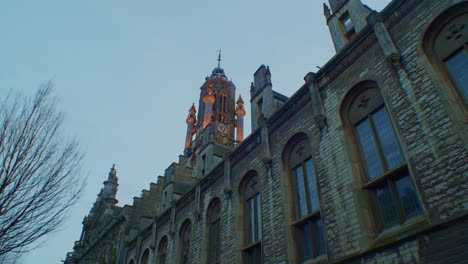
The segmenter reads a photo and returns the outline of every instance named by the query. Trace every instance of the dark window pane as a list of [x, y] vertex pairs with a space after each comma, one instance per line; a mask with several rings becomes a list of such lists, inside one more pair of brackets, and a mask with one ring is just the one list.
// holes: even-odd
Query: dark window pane
[[315, 211], [319, 209], [319, 203], [318, 194], [317, 183], [313, 164], [312, 159], [308, 159], [305, 163], [307, 177], [309, 194], [310, 195], [309, 200], [310, 198], [310, 206], [312, 211]]
[[323, 235], [323, 227], [321, 219], [317, 219], [315, 227], [316, 227], [315, 233], [317, 234], [317, 240], [316, 238], [317, 247], [317, 251], [316, 255], [319, 256], [324, 254], [325, 252], [325, 243]]
[[363, 120], [356, 127], [358, 136], [360, 143], [361, 149], [363, 156], [369, 179], [370, 180], [374, 179], [383, 173], [383, 169], [380, 160], [378, 152], [377, 147], [374, 140], [368, 118]]
[[256, 225], [255, 227], [257, 231], [256, 241], [261, 240], [262, 227], [261, 220], [261, 210], [260, 195], [257, 194], [255, 198], [256, 199], [257, 217]]
[[302, 165], [293, 170], [295, 171], [297, 187], [298, 203], [299, 218], [301, 218], [306, 215], [307, 215], [308, 211], [307, 208], [307, 204], [305, 186], [303, 174], [303, 169]]
[[249, 240], [247, 241], [251, 243], [256, 241], [254, 231], [255, 233], [255, 211], [254, 198], [252, 198], [247, 201], [248, 207], [248, 234]]
[[403, 163], [403, 159], [399, 144], [396, 137], [395, 133], [391, 124], [385, 107], [382, 107], [372, 115], [373, 121], [380, 145], [382, 149], [387, 166], [387, 169], [391, 169]]
[[210, 259], [210, 263], [216, 263], [216, 262], [218, 259], [219, 252], [218, 251], [219, 246], [218, 248], [219, 240], [218, 242], [219, 234], [219, 221], [215, 221], [217, 222], [212, 223], [210, 227], [211, 227], [210, 234], [210, 246], [209, 250]]
[[376, 188], [375, 190], [375, 194], [377, 198], [378, 206], [378, 208], [382, 217], [383, 223], [385, 227], [390, 226], [398, 222], [398, 216], [391, 194], [388, 185], [384, 185], [383, 187]]
[[258, 245], [245, 251], [244, 252], [244, 263], [249, 264], [260, 264], [261, 262], [261, 247], [262, 246]]
[[408, 216], [416, 214], [420, 211], [420, 207], [419, 203], [414, 187], [413, 183], [409, 175], [408, 175], [395, 181], [395, 183], [398, 195], [406, 216]]
[[298, 236], [300, 239], [301, 245], [301, 255], [302, 259], [312, 258], [313, 254], [313, 246], [312, 241], [313, 237], [312, 232], [312, 227], [311, 222], [308, 221], [303, 224], [298, 226], [297, 231], [298, 229]]
[[343, 23], [346, 33], [352, 30], [353, 28], [353, 24], [350, 18], [348, 17], [347, 16], [346, 20], [343, 21]]
[[468, 55], [464, 50], [460, 50], [446, 60], [446, 66], [459, 91], [465, 102], [468, 98]]

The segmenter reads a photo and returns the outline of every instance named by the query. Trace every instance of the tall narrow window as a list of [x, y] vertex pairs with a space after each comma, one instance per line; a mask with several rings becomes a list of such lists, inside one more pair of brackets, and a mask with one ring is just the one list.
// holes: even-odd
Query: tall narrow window
[[202, 157], [201, 171], [201, 175], [204, 176], [205, 176], [206, 159], [206, 154], [203, 154]]
[[143, 255], [141, 259], [141, 263], [144, 264], [149, 264], [149, 253], [150, 255], [149, 249], [146, 249], [143, 254]]
[[309, 141], [305, 138], [295, 140], [294, 146], [290, 146], [290, 150], [287, 154], [289, 158], [288, 165], [294, 188], [296, 215], [293, 227], [297, 244], [298, 253], [301, 260], [305, 260], [315, 258], [325, 253], [325, 243], [323, 235], [323, 227], [321, 219], [320, 207], [316, 173], [312, 159]]
[[448, 79], [446, 83], [449, 87], [453, 87], [454, 93], [465, 109], [468, 107], [468, 22], [468, 3], [464, 2], [454, 6], [447, 10], [432, 23], [425, 35], [423, 45], [426, 53], [433, 63], [438, 74], [441, 74], [442, 79]]
[[244, 206], [244, 224], [246, 232], [244, 235], [244, 240], [245, 246], [243, 252], [243, 263], [248, 264], [257, 264], [262, 263], [261, 238], [262, 233], [261, 224], [261, 203], [257, 173], [251, 172], [244, 180], [241, 191], [243, 194]]
[[363, 187], [372, 193], [372, 201], [376, 217], [376, 223], [379, 229], [390, 227], [401, 223], [407, 219], [420, 213], [421, 209], [414, 185], [409, 172], [406, 161], [401, 150], [396, 134], [379, 90], [374, 84], [369, 82], [362, 85], [360, 92], [353, 97], [350, 104], [348, 116], [350, 122], [353, 128], [355, 136], [358, 142], [363, 167], [365, 171], [364, 183]]
[[228, 110], [227, 91], [224, 89], [220, 91], [219, 100], [219, 106], [220, 104], [219, 111], [219, 121], [221, 122], [225, 122], [226, 117], [226, 113], [228, 113]]
[[158, 264], [166, 264], [167, 248], [167, 238], [165, 235], [161, 240], [159, 244], [158, 251]]
[[353, 24], [348, 12], [345, 12], [340, 19], [340, 21], [342, 24], [344, 30], [344, 34], [348, 41], [352, 39], [355, 36], [356, 32]]
[[191, 229], [191, 225], [190, 220], [186, 220], [183, 224], [180, 230], [180, 263], [183, 264], [189, 264], [190, 262], [190, 243]]
[[221, 235], [221, 224], [220, 226], [221, 220], [221, 205], [220, 201], [217, 197], [209, 205], [207, 218], [209, 233], [208, 240], [209, 238], [208, 249], [208, 264], [216, 264], [220, 263]]

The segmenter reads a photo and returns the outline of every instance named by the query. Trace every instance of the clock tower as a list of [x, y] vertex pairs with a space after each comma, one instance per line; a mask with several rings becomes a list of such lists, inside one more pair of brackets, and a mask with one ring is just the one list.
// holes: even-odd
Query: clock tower
[[237, 103], [235, 99], [236, 93], [236, 88], [232, 81], [229, 80], [220, 64], [221, 60], [221, 54], [219, 50], [217, 67], [213, 69], [211, 75], [205, 78], [205, 81], [200, 88], [200, 94], [198, 114], [194, 104], [189, 110], [189, 114], [186, 120], [187, 124], [187, 131], [184, 149], [184, 155], [188, 157], [190, 166], [194, 167], [194, 172], [195, 176], [200, 177], [207, 175], [212, 168], [220, 161], [222, 160], [225, 153], [233, 149], [239, 142], [243, 140], [243, 117], [245, 114], [242, 97], [238, 97]]

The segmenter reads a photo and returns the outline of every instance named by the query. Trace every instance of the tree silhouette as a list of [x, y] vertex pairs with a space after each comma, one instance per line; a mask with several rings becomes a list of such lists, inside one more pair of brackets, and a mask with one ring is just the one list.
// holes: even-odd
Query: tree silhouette
[[66, 141], [61, 128], [63, 116], [56, 108], [56, 101], [51, 97], [53, 83], [49, 81], [41, 86], [34, 97], [29, 98], [19, 95], [10, 94], [0, 100], [0, 258], [1, 262], [14, 262], [22, 253], [32, 250], [47, 235], [59, 229], [67, 212], [79, 197], [86, 181], [79, 176], [83, 155], [75, 140]]

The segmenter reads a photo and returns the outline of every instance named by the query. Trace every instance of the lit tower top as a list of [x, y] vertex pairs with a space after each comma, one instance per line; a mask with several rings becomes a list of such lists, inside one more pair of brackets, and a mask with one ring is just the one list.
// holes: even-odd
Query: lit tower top
[[[215, 165], [217, 158], [222, 159], [223, 153], [235, 147], [237, 141], [243, 137], [243, 126], [237, 127], [236, 110], [236, 86], [229, 80], [221, 66], [221, 50], [218, 50], [217, 66], [212, 71], [211, 75], [205, 78], [205, 81], [200, 88], [200, 94], [197, 118], [194, 118], [196, 112], [194, 106], [189, 111], [189, 117], [187, 120], [188, 127], [187, 131], [184, 154], [191, 157], [192, 165], [198, 164], [196, 172], [199, 175], [204, 175], [210, 167], [208, 163]], [[241, 137], [235, 135], [236, 131]], [[203, 162], [198, 161], [203, 158]]]

